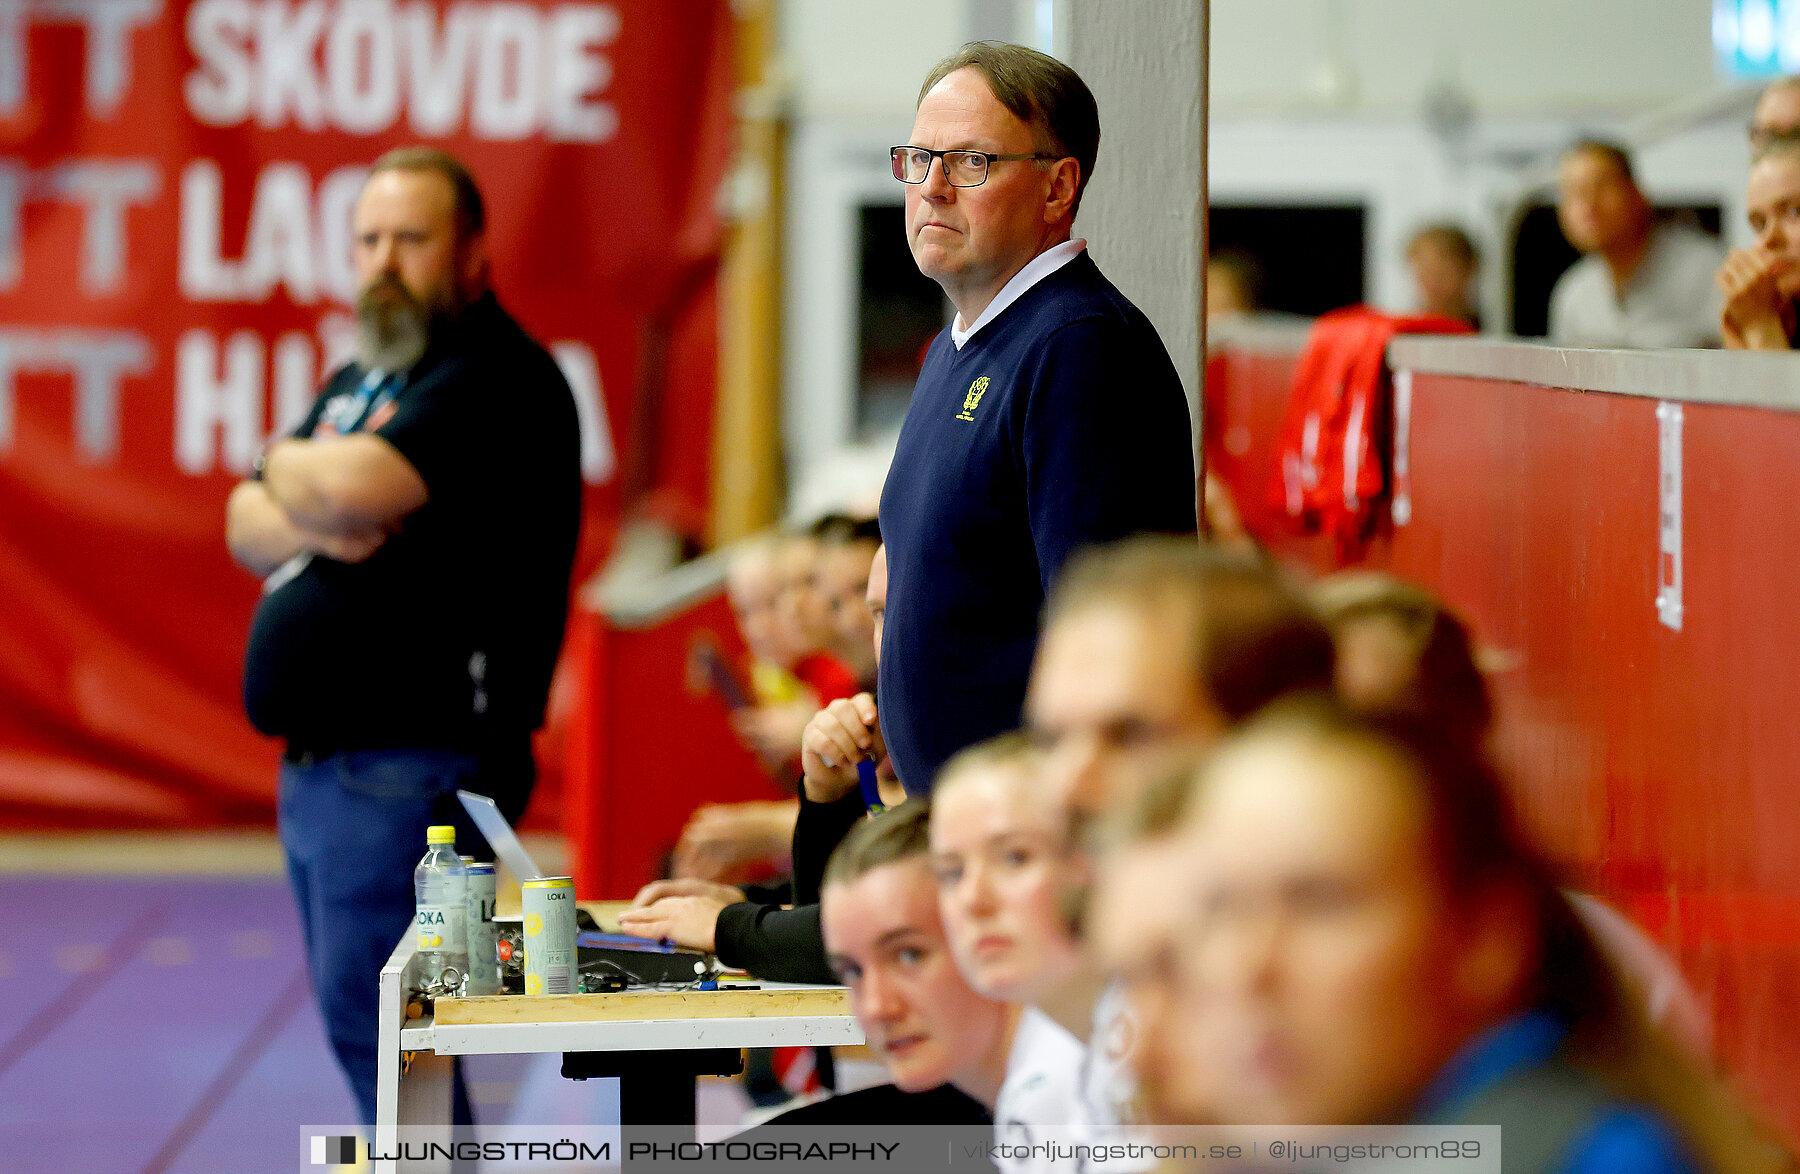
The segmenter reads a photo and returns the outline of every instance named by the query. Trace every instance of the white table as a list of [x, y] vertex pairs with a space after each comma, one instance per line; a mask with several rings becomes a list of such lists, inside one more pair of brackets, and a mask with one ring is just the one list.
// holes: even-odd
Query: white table
[[[730, 991], [646, 991], [615, 994], [536, 996], [511, 995], [440, 1001], [435, 1017], [405, 1018], [415, 947], [409, 932], [392, 954], [380, 975], [378, 1079], [374, 1147], [376, 1155], [392, 1155], [401, 1126], [416, 1140], [428, 1129], [439, 1142], [450, 1140], [452, 1056], [480, 1054], [565, 1053], [565, 1072], [575, 1063], [588, 1075], [607, 1075], [610, 1057], [629, 1074], [621, 1078], [621, 1117], [624, 1124], [692, 1125], [694, 1076], [707, 1066], [706, 1051], [781, 1046], [831, 1046], [861, 1044], [864, 1037], [849, 1009], [845, 988], [768, 983], [748, 978], [761, 989]], [[376, 1174], [398, 1174], [395, 1161], [376, 1161]]]

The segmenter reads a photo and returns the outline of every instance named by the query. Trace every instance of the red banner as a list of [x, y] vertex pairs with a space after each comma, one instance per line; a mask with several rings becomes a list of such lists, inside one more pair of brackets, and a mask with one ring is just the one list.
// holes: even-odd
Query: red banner
[[624, 484], [663, 491], [703, 517], [714, 370], [713, 282], [721, 237], [715, 206], [729, 141], [730, 13], [724, 0], [554, 3], [543, 0], [21, 0], [0, 5], [0, 824], [188, 825], [270, 820], [275, 748], [249, 730], [239, 706], [240, 654], [258, 583], [231, 564], [222, 543], [223, 501], [267, 439], [297, 420], [350, 341], [349, 213], [369, 162], [388, 148], [421, 141], [443, 146], [465, 159], [485, 191], [496, 288], [505, 306], [557, 355], [581, 406], [589, 511], [578, 574], [591, 568], [612, 534]]

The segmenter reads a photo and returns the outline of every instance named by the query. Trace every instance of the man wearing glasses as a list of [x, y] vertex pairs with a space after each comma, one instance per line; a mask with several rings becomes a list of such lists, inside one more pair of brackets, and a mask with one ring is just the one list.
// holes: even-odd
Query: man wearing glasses
[[924, 83], [910, 140], [892, 149], [894, 177], [905, 184], [907, 238], [919, 270], [940, 284], [957, 314], [929, 347], [880, 503], [891, 576], [879, 676], [883, 731], [895, 766], [909, 793], [926, 794], [940, 765], [957, 750], [1018, 726], [1046, 589], [1067, 557], [1079, 547], [1144, 531], [1189, 532], [1195, 529], [1195, 476], [1186, 399], [1174, 367], [1150, 322], [1100, 272], [1071, 227], [1099, 145], [1095, 98], [1074, 71], [1049, 56], [1021, 46], [977, 42], [937, 65]]

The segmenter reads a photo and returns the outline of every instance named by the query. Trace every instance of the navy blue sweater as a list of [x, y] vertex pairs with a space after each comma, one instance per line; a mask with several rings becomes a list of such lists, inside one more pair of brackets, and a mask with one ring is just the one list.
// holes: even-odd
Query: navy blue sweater
[[1166, 350], [1148, 319], [1105, 279], [1085, 252], [1028, 290], [957, 350], [948, 327], [933, 341], [913, 395], [881, 500], [880, 517], [890, 577], [878, 688], [884, 739], [908, 793], [926, 794], [943, 762], [961, 748], [1018, 726], [1047, 588], [1066, 559], [1081, 546], [1145, 531], [1188, 532], [1196, 529], [1194, 467], [1187, 400]]

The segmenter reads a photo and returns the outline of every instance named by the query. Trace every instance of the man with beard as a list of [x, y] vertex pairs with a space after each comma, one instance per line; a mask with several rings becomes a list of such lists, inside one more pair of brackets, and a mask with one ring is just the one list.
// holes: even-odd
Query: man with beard
[[[413, 919], [412, 873], [432, 824], [456, 824], [458, 850], [491, 859], [454, 796], [459, 787], [491, 795], [510, 819], [521, 815], [535, 778], [529, 736], [540, 725], [563, 628], [581, 508], [578, 422], [572, 394], [549, 354], [508, 316], [489, 290], [482, 200], [466, 168], [442, 151], [408, 147], [378, 159], [353, 211], [354, 260], [359, 282], [359, 357], [333, 375], [293, 436], [272, 445], [227, 503], [227, 540], [236, 561], [265, 580], [246, 649], [245, 702], [253, 725], [286, 741], [279, 779], [279, 827], [307, 945], [309, 969], [330, 1039], [368, 1126], [374, 1118], [378, 971]], [[458, 1080], [458, 1120], [468, 1120]]]

